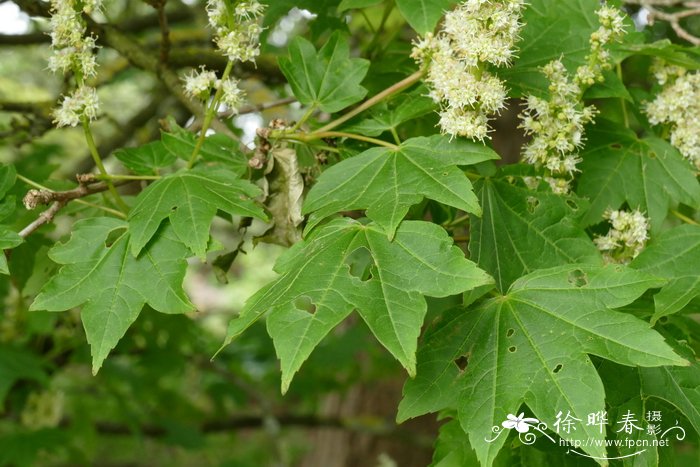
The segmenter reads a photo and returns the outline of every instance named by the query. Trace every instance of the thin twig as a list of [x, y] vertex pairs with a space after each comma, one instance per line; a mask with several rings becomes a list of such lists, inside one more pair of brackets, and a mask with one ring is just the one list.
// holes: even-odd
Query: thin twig
[[68, 202], [66, 201], [54, 201], [52, 205], [46, 210], [41, 213], [34, 221], [29, 224], [17, 234], [22, 238], [26, 238], [40, 227], [45, 224], [47, 224], [52, 221], [57, 212]]

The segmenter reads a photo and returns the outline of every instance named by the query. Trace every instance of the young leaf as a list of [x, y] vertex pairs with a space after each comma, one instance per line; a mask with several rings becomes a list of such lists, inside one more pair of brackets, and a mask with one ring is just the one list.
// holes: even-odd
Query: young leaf
[[14, 165], [8, 164], [0, 164], [0, 199], [2, 199], [5, 195], [12, 187], [15, 183], [16, 179], [16, 171]]
[[406, 20], [416, 32], [422, 35], [433, 31], [439, 20], [450, 7], [456, 3], [456, 0], [396, 0], [397, 7]]
[[12, 231], [0, 226], [0, 274], [9, 274], [7, 259], [3, 251], [7, 249], [13, 248], [21, 244], [23, 240], [16, 232]]
[[[240, 318], [232, 321], [228, 331], [227, 343], [268, 311], [267, 325], [282, 365], [282, 391], [286, 391], [294, 374], [326, 334], [356, 309], [378, 339], [406, 368], [411, 375], [415, 374], [415, 359], [416, 343], [426, 311], [425, 295], [436, 297], [448, 296], [491, 282], [491, 278], [468, 260], [439, 226], [427, 222], [407, 221], [401, 224], [393, 241], [388, 241], [385, 231], [374, 224], [365, 225], [349, 219], [336, 219], [317, 231], [308, 239], [294, 247], [277, 262], [276, 269], [282, 276], [253, 296], [246, 304]], [[370, 278], [363, 277], [365, 265], [369, 265]]]
[[583, 209], [572, 200], [550, 193], [536, 192], [514, 186], [502, 180], [486, 179], [481, 185], [478, 196], [484, 212], [482, 218], [471, 217], [471, 239], [469, 247], [473, 260], [494, 277], [500, 290], [505, 291], [514, 280], [537, 269], [566, 264], [587, 262], [600, 265], [601, 257], [594, 244], [578, 224], [578, 219]]
[[700, 184], [697, 180], [692, 166], [674, 147], [664, 140], [653, 137], [638, 139], [634, 132], [611, 123], [606, 123], [601, 121], [588, 132], [588, 143], [582, 154], [581, 175], [577, 192], [581, 196], [590, 198], [591, 205], [583, 220], [586, 225], [599, 222], [604, 211], [609, 208], [616, 209], [625, 201], [633, 209], [638, 208], [648, 214], [653, 232], [658, 231], [672, 205], [681, 202], [693, 207], [700, 207]]
[[669, 280], [668, 284], [661, 289], [654, 297], [655, 305], [655, 312], [652, 318], [652, 324], [662, 317], [679, 312], [694, 298], [700, 295], [700, 270], [698, 266], [700, 262], [700, 227], [692, 225], [683, 225], [663, 233], [652, 241], [629, 266]]
[[52, 260], [64, 267], [47, 283], [31, 305], [31, 310], [63, 311], [75, 307], [82, 306], [81, 317], [91, 349], [93, 360], [93, 374], [98, 371], [104, 360], [136, 319], [145, 304], [162, 313], [184, 313], [194, 309], [182, 288], [186, 265], [187, 249], [181, 244], [169, 226], [161, 230], [138, 258], [133, 257], [128, 250], [130, 233], [127, 222], [112, 218], [89, 218], [75, 222], [71, 237], [66, 243], [56, 245], [49, 253]]
[[486, 160], [497, 159], [498, 155], [492, 150], [482, 145], [462, 140], [449, 141], [448, 137], [436, 135], [430, 137], [420, 137], [409, 139], [395, 150], [387, 148], [372, 148], [357, 156], [344, 160], [324, 172], [308, 194], [303, 209], [303, 213], [313, 213], [307, 225], [308, 230], [327, 216], [342, 210], [366, 209], [367, 216], [381, 226], [391, 237], [411, 205], [419, 203], [424, 197], [479, 215], [481, 211], [469, 179], [457, 166], [475, 164]]
[[128, 168], [136, 174], [145, 175], [150, 175], [157, 174], [159, 169], [172, 165], [176, 160], [176, 156], [166, 149], [162, 142], [156, 141], [134, 148], [123, 148], [115, 152], [114, 156], [118, 159]]
[[198, 256], [203, 257], [206, 252], [211, 223], [218, 209], [233, 215], [242, 215], [266, 219], [265, 213], [250, 198], [259, 195], [260, 190], [249, 182], [238, 179], [235, 173], [219, 168], [200, 167], [190, 170], [184, 170], [160, 179], [149, 186], [139, 194], [129, 216], [131, 252], [137, 256], [156, 232], [164, 219], [168, 218], [180, 240]]
[[[630, 315], [612, 311], [633, 301], [649, 288], [662, 285], [663, 281], [631, 269], [582, 265], [568, 265], [537, 271], [516, 281], [505, 296], [492, 299], [471, 310], [458, 309], [451, 312], [425, 340], [418, 354], [417, 378], [407, 381], [397, 419], [402, 420], [445, 408], [445, 404], [454, 404], [458, 407], [460, 421], [483, 466], [490, 466], [505, 441], [505, 435], [490, 443], [485, 441], [491, 427], [499, 425], [525, 402], [540, 420], [552, 421], [559, 410], [584, 421], [587, 414], [604, 409], [604, 392], [601, 380], [587, 354], [591, 354], [623, 364], [644, 366], [687, 365], [687, 361], [677, 355], [647, 323]], [[572, 439], [604, 439], [597, 427], [582, 425], [569, 435]], [[604, 456], [605, 447], [589, 446], [584, 449], [591, 455]], [[459, 400], [452, 394], [456, 388], [461, 388]]]
[[289, 58], [283, 57], [279, 59], [279, 66], [291, 86], [295, 96], [302, 104], [309, 106], [315, 106], [326, 112], [332, 113], [343, 109], [361, 100], [368, 91], [360, 85], [369, 68], [369, 61], [357, 58], [349, 58], [349, 47], [347, 38], [336, 31], [318, 53], [312, 44], [299, 36], [295, 37], [289, 45]]

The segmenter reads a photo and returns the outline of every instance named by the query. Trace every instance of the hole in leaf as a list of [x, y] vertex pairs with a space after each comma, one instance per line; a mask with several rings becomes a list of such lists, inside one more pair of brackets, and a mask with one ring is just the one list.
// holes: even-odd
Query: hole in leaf
[[527, 210], [532, 214], [534, 213], [540, 202], [537, 198], [531, 196], [527, 198]]
[[349, 268], [351, 275], [363, 281], [367, 281], [372, 277], [371, 270], [374, 262], [370, 252], [366, 247], [360, 247], [355, 250], [349, 255], [347, 256], [345, 261]]
[[508, 348], [508, 351], [512, 353], [515, 353], [517, 349], [516, 346], [512, 346]]
[[467, 354], [468, 355], [463, 355], [454, 360], [454, 362], [457, 366], [459, 368], [460, 372], [464, 372], [467, 368], [469, 359], [469, 355]]
[[514, 333], [514, 328], [513, 330], [512, 328], [507, 330], [506, 335], [507, 337], [511, 337]]
[[652, 151], [651, 150], [648, 154], [650, 158], [655, 159], [657, 156], [656, 152]]
[[582, 287], [588, 284], [588, 278], [586, 273], [579, 269], [577, 269], [568, 274], [568, 282], [576, 287]]
[[301, 311], [305, 311], [313, 315], [316, 311], [316, 306], [308, 296], [300, 296], [294, 301], [294, 305], [297, 309]]
[[109, 248], [122, 237], [126, 230], [125, 228], [118, 228], [109, 232], [109, 233], [106, 238], [104, 243], [106, 248]]
[[621, 149], [622, 147], [622, 145], [618, 143], [614, 143], [609, 146], [613, 149]]
[[579, 208], [576, 202], [570, 199], [568, 199], [567, 198], [566, 203], [573, 211], [577, 211]]
[[669, 320], [670, 319], [666, 316], [660, 317], [658, 321], [663, 324], [666, 324]]
[[553, 374], [554, 373], [556, 374], [560, 372], [563, 367], [562, 364], [558, 364], [553, 370]]

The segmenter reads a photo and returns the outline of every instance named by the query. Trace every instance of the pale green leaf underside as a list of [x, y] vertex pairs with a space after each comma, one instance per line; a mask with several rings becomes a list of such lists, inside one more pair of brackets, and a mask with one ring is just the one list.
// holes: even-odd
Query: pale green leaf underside
[[333, 113], [361, 100], [368, 91], [360, 85], [369, 68], [369, 61], [357, 58], [350, 58], [350, 51], [347, 38], [337, 32], [331, 36], [326, 44], [317, 52], [312, 44], [299, 36], [295, 37], [289, 44], [289, 57], [283, 57], [279, 59], [279, 66], [291, 86], [295, 96], [300, 102], [308, 106], [315, 106], [326, 112]]
[[182, 281], [185, 276], [187, 251], [174, 235], [171, 228], [167, 227], [160, 231], [149, 246], [138, 258], [133, 257], [128, 250], [129, 234], [127, 222], [112, 218], [91, 218], [75, 222], [71, 237], [66, 243], [58, 244], [49, 251], [50, 258], [63, 267], [42, 289], [31, 305], [32, 310], [62, 311], [81, 306], [81, 316], [93, 357], [93, 373], [97, 372], [104, 360], [137, 317], [145, 304], [163, 313], [182, 313], [191, 311], [193, 307], [182, 288]]
[[591, 205], [583, 220], [585, 224], [593, 224], [602, 220], [602, 215], [607, 208], [618, 209], [625, 201], [633, 209], [638, 208], [648, 214], [653, 232], [658, 232], [671, 206], [680, 202], [695, 207], [700, 207], [700, 184], [696, 178], [691, 164], [672, 146], [668, 142], [654, 137], [638, 139], [633, 132], [614, 124], [601, 121], [588, 132], [588, 144], [582, 154], [581, 175], [577, 192], [580, 196], [589, 197]]
[[[406, 383], [398, 417], [402, 420], [446, 408], [445, 404], [458, 409], [460, 421], [483, 466], [491, 465], [506, 437], [490, 444], [483, 441], [490, 427], [501, 424], [509, 413], [515, 413], [525, 402], [539, 419], [552, 422], [556, 411], [569, 411], [577, 418], [586, 419], [586, 414], [604, 409], [604, 391], [599, 376], [586, 353], [627, 365], [653, 366], [686, 364], [648, 324], [630, 315], [611, 311], [635, 300], [647, 289], [662, 285], [663, 281], [630, 269], [584, 265], [567, 265], [533, 273], [515, 282], [505, 296], [492, 299], [473, 309], [458, 309], [449, 313], [426, 336], [418, 355], [417, 378]], [[572, 435], [572, 439], [601, 438], [605, 436], [587, 426]], [[585, 450], [592, 455], [604, 455], [604, 448], [590, 447]], [[468, 360], [464, 372], [455, 363], [462, 356]], [[459, 399], [453, 394], [461, 389]]]
[[419, 203], [425, 197], [462, 210], [480, 215], [481, 211], [470, 181], [458, 166], [468, 165], [499, 158], [494, 151], [482, 145], [462, 140], [449, 141], [447, 137], [436, 135], [429, 137], [418, 137], [407, 140], [396, 150], [385, 148], [374, 148], [339, 163], [324, 172], [308, 194], [303, 207], [304, 214], [313, 213], [307, 225], [308, 230], [324, 218], [339, 211], [365, 209], [367, 216], [381, 226], [391, 236], [412, 205]]
[[700, 227], [692, 225], [683, 225], [663, 233], [652, 241], [630, 265], [635, 268], [669, 280], [668, 284], [661, 289], [654, 297], [655, 305], [655, 312], [652, 318], [652, 323], [664, 316], [670, 315], [681, 311], [691, 300], [700, 295], [700, 231]]
[[261, 190], [248, 182], [238, 179], [234, 173], [221, 168], [197, 168], [190, 170], [184, 170], [156, 181], [139, 194], [129, 216], [129, 223], [131, 235], [130, 246], [132, 254], [138, 255], [156, 232], [164, 219], [168, 218], [179, 239], [198, 256], [203, 257], [207, 248], [211, 223], [218, 209], [233, 215], [239, 215], [266, 219], [265, 213], [250, 198], [257, 196]]
[[[406, 368], [411, 375], [415, 374], [415, 354], [417, 341], [426, 311], [425, 295], [439, 297], [453, 295], [493, 280], [468, 260], [439, 226], [424, 222], [408, 221], [401, 224], [393, 241], [389, 241], [382, 229], [372, 224], [366, 225], [347, 219], [338, 219], [319, 229], [308, 239], [294, 247], [275, 266], [281, 277], [253, 296], [247, 303], [240, 317], [230, 324], [227, 343], [267, 311], [267, 325], [282, 365], [282, 387], [285, 392], [293, 376], [312, 351], [329, 331], [356, 309], [378, 339]], [[350, 270], [358, 266], [355, 252], [367, 251], [371, 259], [371, 277], [363, 281]]]
[[514, 280], [538, 269], [573, 263], [584, 263], [601, 264], [601, 257], [594, 244], [576, 221], [582, 208], [571, 201], [550, 193], [536, 192], [514, 186], [504, 181], [487, 179], [483, 183], [478, 194], [483, 213], [481, 219], [471, 216], [471, 238], [469, 249], [475, 262], [494, 277], [500, 290], [506, 290]]

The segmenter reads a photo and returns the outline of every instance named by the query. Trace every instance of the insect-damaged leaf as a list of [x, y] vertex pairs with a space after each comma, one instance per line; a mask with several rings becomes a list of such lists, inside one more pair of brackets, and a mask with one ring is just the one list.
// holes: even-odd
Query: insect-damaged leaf
[[[439, 226], [421, 221], [408, 221], [401, 224], [393, 241], [389, 241], [384, 231], [374, 224], [365, 225], [349, 219], [338, 219], [317, 230], [310, 238], [296, 245], [277, 262], [276, 269], [282, 276], [253, 296], [247, 303], [240, 317], [232, 321], [229, 328], [227, 343], [267, 312], [268, 330], [273, 339], [282, 368], [282, 390], [286, 391], [295, 373], [326, 334], [356, 309], [380, 342], [398, 359], [411, 375], [415, 374], [415, 354], [417, 341], [426, 311], [426, 303], [423, 296], [444, 297], [491, 282], [491, 278], [468, 260]], [[369, 264], [369, 276], [363, 273]]]
[[62, 265], [61, 269], [43, 288], [32, 304], [30, 310], [62, 311], [81, 306], [81, 317], [91, 349], [93, 361], [93, 374], [98, 371], [104, 360], [136, 319], [145, 304], [162, 313], [182, 313], [191, 311], [193, 307], [182, 288], [182, 281], [185, 275], [187, 250], [174, 234], [172, 227], [166, 226], [158, 232], [143, 253], [136, 258], [129, 253], [128, 246], [130, 234], [127, 222], [112, 218], [90, 218], [75, 222], [70, 240], [65, 243], [54, 246], [49, 253], [52, 260]]
[[[458, 409], [459, 419], [482, 465], [490, 466], [507, 437], [503, 435], [491, 443], [484, 441], [492, 426], [499, 425], [525, 402], [539, 419], [551, 423], [557, 411], [569, 412], [578, 419], [585, 420], [586, 414], [605, 409], [605, 395], [601, 380], [587, 353], [623, 364], [644, 366], [687, 365], [649, 324], [630, 315], [611, 310], [632, 302], [648, 289], [662, 285], [664, 281], [631, 269], [582, 265], [567, 265], [550, 269], [537, 271], [516, 281], [504, 296], [491, 299], [472, 309], [457, 308], [446, 314], [426, 334], [418, 355], [417, 376], [406, 383], [397, 419], [403, 420], [450, 407]], [[572, 439], [604, 439], [598, 428], [582, 424], [569, 435]], [[591, 446], [584, 448], [590, 455], [605, 456], [604, 446]]]

